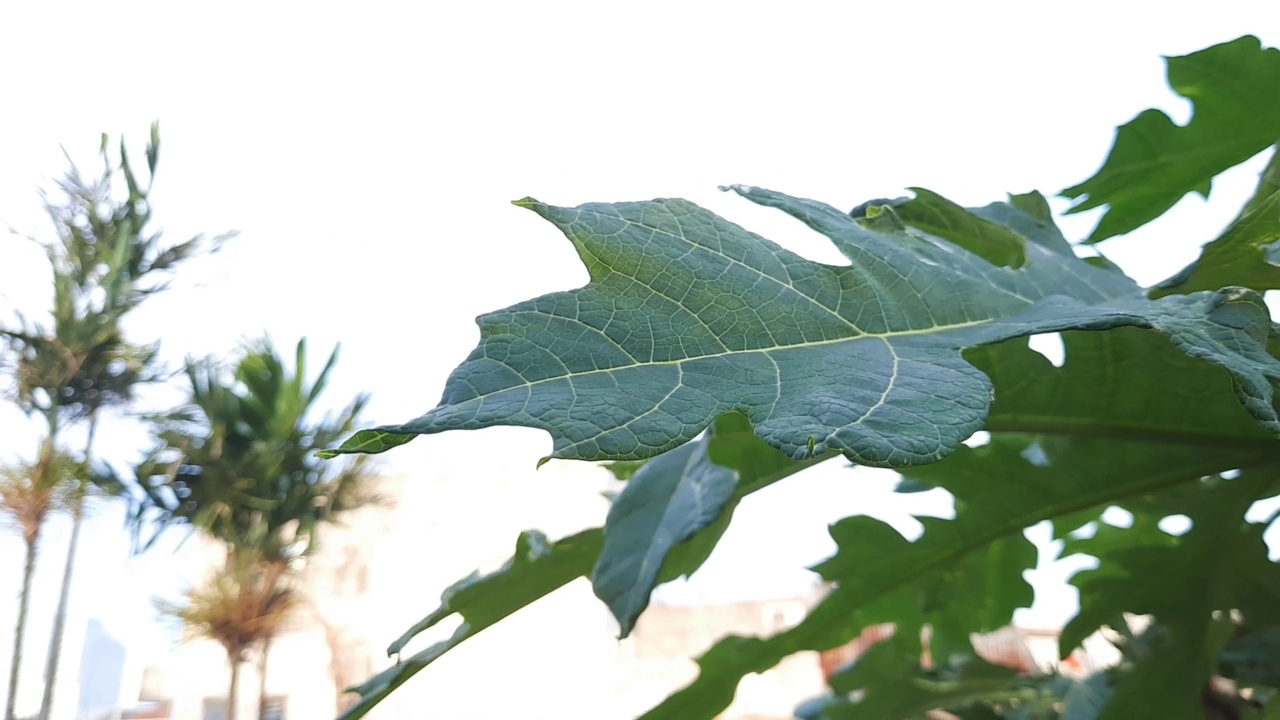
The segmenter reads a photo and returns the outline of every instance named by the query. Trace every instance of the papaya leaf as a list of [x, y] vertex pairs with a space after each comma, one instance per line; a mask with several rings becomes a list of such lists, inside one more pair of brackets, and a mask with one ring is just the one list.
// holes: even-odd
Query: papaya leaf
[[[607, 558], [603, 553], [608, 546], [607, 528], [592, 528], [552, 543], [538, 530], [520, 534], [514, 555], [502, 568], [487, 574], [474, 573], [444, 590], [439, 606], [390, 645], [387, 653], [396, 657], [416, 637], [450, 616], [459, 614], [464, 621], [454, 635], [396, 663], [352, 690], [361, 698], [342, 718], [346, 720], [363, 717], [369, 710], [408, 679], [469, 638], [576, 579], [604, 570], [625, 576], [627, 569], [613, 570], [614, 562], [630, 567], [634, 559], [616, 550]], [[628, 593], [629, 623], [633, 622], [646, 605], [654, 585], [693, 573], [705, 561], [729, 524], [734, 508], [743, 497], [826, 458], [794, 463], [755, 436], [744, 416], [731, 412], [718, 419], [714, 431], [680, 450], [709, 458], [719, 470], [737, 479], [720, 513], [701, 517], [682, 543], [664, 544], [663, 552], [652, 552], [649, 557], [661, 570], [635, 585], [624, 583], [623, 592]], [[653, 461], [641, 467], [628, 483], [628, 488], [648, 477], [661, 485], [668, 467]], [[616, 614], [622, 612], [611, 602]]]
[[[1097, 720], [1111, 694], [1111, 679], [1108, 672], [1099, 672], [1079, 680], [1055, 674], [1022, 676], [1009, 669], [984, 663], [973, 653], [934, 670], [923, 670], [909, 647], [890, 648], [887, 642], [873, 647], [853, 664], [838, 671], [831, 683], [843, 688], [857, 688], [852, 692], [811, 700], [796, 711], [801, 720], [891, 718], [898, 720], [905, 718], [928, 720], [938, 717], [954, 717], [965, 720]], [[942, 709], [947, 715], [931, 712]]]
[[1274, 688], [1280, 688], [1280, 626], [1273, 625], [1254, 632], [1246, 631], [1229, 641], [1220, 655], [1219, 673], [1244, 685], [1261, 685]]
[[[1121, 272], [1064, 254], [1039, 241], [1024, 242], [1025, 263], [1019, 268], [997, 266], [959, 245], [904, 225], [890, 206], [861, 221], [824, 204], [754, 188], [732, 188], [753, 202], [783, 210], [829, 238], [852, 263], [846, 268], [811, 262], [683, 200], [669, 200], [559, 208], [528, 200], [519, 202], [558, 226], [574, 242], [592, 280], [586, 288], [547, 295], [480, 318], [481, 343], [449, 379], [440, 406], [415, 421], [356, 434], [343, 451], [367, 452], [418, 434], [510, 424], [550, 431], [556, 457], [597, 460], [651, 457], [688, 442], [724, 412], [742, 411], [762, 439], [795, 460], [839, 451], [860, 465], [898, 467], [938, 461], [983, 425], [993, 391], [989, 379], [961, 357], [961, 350], [1037, 333], [1136, 326], [1161, 330], [1183, 352], [1223, 366], [1232, 374], [1239, 399], [1267, 431], [1280, 432], [1272, 397], [1280, 363], [1265, 351], [1271, 323], [1260, 295], [1242, 288], [1150, 299]], [[966, 246], [978, 247], [998, 236], [969, 212], [930, 196], [929, 225], [965, 232]], [[1039, 228], [1043, 223], [1011, 205], [1001, 213]]]
[[1162, 717], [1189, 717], [1188, 708], [1196, 708], [1203, 687], [1215, 669], [1217, 656], [1232, 634], [1228, 612], [1246, 607], [1266, 607], [1267, 620], [1274, 621], [1275, 596], [1257, 599], [1258, 577], [1277, 579], [1276, 566], [1266, 559], [1266, 544], [1262, 542], [1262, 528], [1242, 521], [1245, 509], [1264, 491], [1271, 478], [1245, 478], [1213, 484], [1189, 494], [1183, 510], [1193, 521], [1193, 527], [1174, 543], [1138, 544], [1124, 549], [1108, 548], [1106, 563], [1121, 569], [1121, 573], [1079, 573], [1073, 581], [1080, 590], [1080, 611], [1065, 630], [1064, 637], [1079, 637], [1102, 623], [1102, 615], [1115, 616], [1122, 611], [1153, 615], [1163, 631], [1156, 639], [1161, 642], [1115, 687], [1115, 695], [1101, 716], [1106, 720], [1150, 714]]
[[904, 223], [960, 246], [997, 266], [1021, 267], [1026, 261], [1025, 238], [1013, 230], [998, 223], [987, 220], [926, 189], [920, 188], [910, 188], [917, 195], [913, 200], [895, 206], [895, 210]]
[[410, 434], [396, 433], [381, 431], [362, 430], [354, 434], [337, 449], [324, 449], [317, 452], [317, 456], [323, 459], [333, 459], [340, 454], [351, 453], [362, 453], [373, 454], [382, 453], [409, 442], [415, 437]]
[[[1198, 717], [1200, 692], [1216, 666], [1218, 654], [1232, 633], [1225, 612], [1241, 613], [1243, 622], [1276, 622], [1280, 568], [1268, 560], [1261, 526], [1242, 521], [1243, 512], [1274, 485], [1274, 466], [1264, 473], [1246, 472], [1237, 480], [1194, 484], [1172, 492], [1170, 497], [1141, 500], [1133, 506], [1136, 525], [1131, 529], [1111, 528], [1093, 539], [1077, 540], [1073, 549], [1106, 558], [1106, 567], [1078, 573], [1072, 581], [1080, 590], [1081, 610], [1063, 630], [1062, 647], [1065, 651], [1120, 613], [1153, 615], [1162, 632], [1153, 639], [1157, 644], [1116, 687], [1114, 696], [1101, 717], [1107, 720], [1147, 715], [1163, 717]], [[1152, 519], [1178, 511], [1192, 519], [1192, 529], [1177, 538], [1149, 529], [1155, 522], [1136, 522], [1143, 514]], [[1143, 504], [1154, 504], [1157, 513], [1146, 512]]]
[[1260, 175], [1258, 183], [1253, 194], [1245, 204], [1240, 213], [1240, 217], [1250, 213], [1280, 190], [1280, 142], [1273, 151], [1269, 160]]
[[1065, 363], [1058, 369], [1021, 339], [967, 351], [964, 357], [991, 378], [997, 390], [985, 428], [992, 432], [1028, 432], [1050, 436], [1087, 437], [1234, 449], [1245, 452], [1280, 447], [1273, 435], [1260, 428], [1233, 396], [1233, 378], [1225, 369], [1183, 353], [1160, 333], [1132, 328], [1122, 328], [1104, 333], [1062, 332]]
[[[1064, 332], [1065, 364], [1057, 368], [1019, 339], [967, 351], [965, 357], [993, 379], [997, 391], [988, 425], [994, 432], [987, 446], [961, 449], [940, 463], [904, 470], [905, 478], [916, 487], [944, 487], [957, 497], [956, 521], [928, 521], [923, 538], [910, 544], [886, 528], [880, 530], [864, 518], [847, 520], [834, 526], [840, 552], [816, 568], [837, 587], [798, 627], [766, 639], [728, 637], [698, 660], [703, 672], [697, 680], [646, 715], [647, 720], [712, 717], [731, 701], [737, 680], [747, 673], [764, 671], [795, 651], [828, 649], [850, 641], [867, 623], [889, 621], [917, 627], [924, 619], [920, 603], [901, 600], [916, 588], [945, 587], [947, 570], [983, 560], [1000, 542], [1022, 542], [1021, 530], [1041, 520], [1095, 515], [1104, 507], [1195, 482], [1203, 476], [1230, 469], [1264, 466], [1280, 458], [1280, 443], [1260, 429], [1229, 394], [1231, 375], [1213, 364], [1185, 356], [1161, 333], [1131, 328], [1102, 333]], [[1095, 693], [1074, 692], [1067, 708], [1083, 717], [1097, 716]], [[982, 588], [961, 594], [978, 602], [992, 592]], [[985, 623], [999, 623], [999, 603], [992, 603]], [[956, 607], [956, 615], [982, 619], [980, 610]], [[1033, 436], [1010, 432], [1018, 428], [1030, 429]], [[1008, 569], [992, 580], [1011, 577]], [[928, 620], [946, 619], [935, 612]]]
[[[910, 643], [900, 631], [892, 638], [874, 645], [855, 661], [835, 673], [831, 680], [832, 688], [840, 694], [797, 714], [804, 720], [902, 720], [906, 718], [926, 718], [929, 711], [943, 709], [953, 710], [976, 704], [1003, 701], [1032, 701], [1039, 695], [1035, 688], [1018, 685], [1016, 671], [990, 664], [971, 656], [937, 671], [925, 673], [920, 668], [918, 643]], [[857, 700], [848, 696], [857, 692]]]
[[1062, 191], [1063, 196], [1077, 200], [1070, 213], [1104, 206], [1108, 208], [1087, 242], [1096, 242], [1127, 233], [1163, 214], [1190, 191], [1208, 197], [1213, 177], [1265, 150], [1280, 139], [1280, 95], [1273, 90], [1280, 85], [1280, 49], [1263, 49], [1257, 37], [1247, 36], [1184, 56], [1166, 58], [1168, 81], [1173, 90], [1193, 103], [1193, 116], [1186, 126], [1177, 126], [1165, 113], [1151, 108], [1118, 129], [1114, 145], [1101, 169], [1088, 180]]
[[[958, 556], [952, 564], [923, 574], [914, 581], [866, 602], [857, 611], [861, 626], [894, 623], [898, 633], [915, 636], [927, 625], [930, 630], [930, 646], [935, 658], [944, 663], [952, 656], [971, 652], [970, 636], [974, 633], [991, 632], [1011, 623], [1015, 610], [1031, 606], [1034, 593], [1022, 574], [1035, 566], [1037, 555], [1034, 545], [1020, 533], [1012, 533], [986, 543]], [[858, 582], [850, 577], [853, 568], [862, 565], [875, 569], [881, 555], [898, 558], [911, 551], [911, 543], [882, 522], [868, 517], [849, 517], [838, 522], [829, 529], [838, 547], [836, 557], [813, 568], [837, 586]], [[949, 533], [951, 521], [920, 517], [926, 536], [939, 537]]]
[[692, 442], [649, 461], [627, 484], [612, 505], [606, 522], [604, 546], [592, 576], [595, 594], [610, 607], [620, 624], [622, 638], [630, 633], [635, 620], [647, 605], [667, 552], [719, 518], [732, 498], [737, 482], [736, 472], [710, 462], [706, 443]]
[[499, 570], [485, 575], [475, 573], [446, 589], [442, 595], [441, 605], [390, 646], [388, 653], [397, 656], [413, 638], [454, 614], [461, 615], [463, 622], [452, 636], [396, 663], [360, 685], [350, 689], [360, 696], [358, 701], [342, 715], [342, 720], [364, 717], [375, 705], [414, 675], [457, 646], [495, 623], [589, 572], [603, 542], [603, 534], [599, 528], [594, 528], [552, 543], [541, 533], [534, 531], [522, 533], [517, 541], [514, 557]]
[[[797, 626], [767, 638], [728, 636], [699, 657], [700, 677], [643, 716], [644, 720], [709, 719], [723, 711], [733, 697], [737, 683], [746, 674], [766, 671], [788, 655], [805, 650], [827, 650], [852, 641], [866, 624], [866, 609], [890, 606], [884, 601], [902, 590], [941, 580], [947, 571], [971, 557], [989, 552], [993, 543], [1021, 536], [1023, 529], [1038, 522], [1171, 487], [1225, 469], [1224, 462], [1243, 466], [1276, 459], [1276, 448], [1243, 450], [1226, 460], [1213, 448], [1079, 438], [1054, 442], [1041, 437], [1001, 434], [980, 448], [962, 447], [944, 461], [903, 471], [909, 478], [950, 490], [958, 498], [955, 521], [931, 523], [916, 542], [843, 543], [835, 556], [814, 568], [836, 586]], [[1032, 446], [1040, 448], [1038, 455], [1027, 452]]]
[[1211, 289], [1215, 290], [1228, 285], [1244, 286], [1260, 292], [1280, 288], [1280, 190], [1257, 204], [1251, 211], [1237, 219], [1224, 233], [1204, 247], [1200, 256], [1194, 263], [1173, 277], [1156, 285], [1151, 292], [1152, 297]]
[[[592, 575], [595, 594], [608, 605], [619, 622], [622, 637], [626, 637], [648, 602], [662, 570], [673, 571], [665, 562], [671, 551], [723, 517], [722, 527], [697, 541], [706, 552], [690, 551], [699, 566], [727, 526], [735, 504], [745, 495], [825, 458], [796, 463], [755, 436], [744, 416], [733, 413], [722, 416], [703, 439], [687, 444], [647, 462], [630, 479], [613, 504], [606, 520], [604, 546]], [[687, 568], [676, 567], [682, 574]]]

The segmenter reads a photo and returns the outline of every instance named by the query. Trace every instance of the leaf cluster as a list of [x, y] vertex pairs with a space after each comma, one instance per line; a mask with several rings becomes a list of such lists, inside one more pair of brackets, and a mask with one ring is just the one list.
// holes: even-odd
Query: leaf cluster
[[[131, 343], [123, 336], [122, 319], [146, 299], [167, 287], [166, 277], [182, 263], [205, 251], [215, 251], [228, 236], [221, 236], [208, 242], [200, 236], [174, 245], [165, 245], [161, 232], [147, 229], [152, 217], [149, 196], [159, 154], [158, 126], [154, 125], [146, 151], [148, 183], [142, 186], [121, 140], [118, 166], [111, 158], [105, 134], [101, 146], [102, 171], [88, 180], [73, 163], [67, 175], [56, 183], [56, 192], [44, 194], [45, 209], [54, 226], [58, 241], [43, 244], [52, 271], [53, 301], [51, 316], [42, 323], [19, 314], [17, 327], [0, 327], [0, 335], [7, 341], [16, 382], [16, 401], [28, 412], [40, 413], [64, 425], [92, 415], [102, 407], [128, 405], [138, 384], [160, 379], [161, 374], [154, 362], [158, 346]], [[117, 174], [123, 175], [127, 191], [120, 195]]]
[[320, 525], [376, 498], [368, 491], [369, 461], [360, 457], [341, 463], [325, 463], [314, 454], [352, 431], [369, 398], [361, 396], [337, 413], [316, 417], [315, 407], [339, 355], [335, 348], [314, 380], [308, 380], [305, 338], [296, 345], [292, 369], [267, 339], [248, 343], [232, 367], [209, 360], [187, 362], [185, 371], [190, 393], [188, 405], [151, 418], [156, 444], [135, 470], [140, 492], [130, 515], [137, 533], [153, 528], [147, 546], [167, 527], [184, 524], [238, 549], [251, 549], [267, 560], [288, 562], [314, 550]]
[[[1152, 288], [1142, 288], [1101, 254], [1083, 252], [1064, 237], [1038, 192], [968, 209], [922, 188], [910, 198], [867, 202], [850, 211], [760, 188], [727, 188], [753, 203], [780, 210], [829, 239], [850, 263], [841, 267], [812, 262], [684, 200], [554, 207], [528, 198], [517, 203], [552, 223], [573, 243], [592, 280], [585, 288], [547, 295], [480, 317], [481, 343], [451, 375], [438, 407], [410, 422], [358, 432], [330, 454], [383, 452], [423, 434], [507, 424], [549, 431], [556, 457], [615, 462], [625, 480], [604, 526], [555, 542], [526, 532], [507, 567], [451, 586], [435, 611], [391, 648], [454, 613], [465, 621], [452, 638], [396, 664], [355, 690], [362, 698], [344, 717], [360, 717], [409, 677], [479, 631], [577, 577], [588, 577], [627, 635], [657, 583], [694, 570], [716, 544], [742, 497], [837, 454], [856, 464], [898, 469], [906, 491], [943, 487], [957, 500], [955, 520], [922, 519], [924, 535], [912, 541], [870, 517], [849, 517], [830, 527], [838, 551], [814, 568], [832, 588], [801, 623], [769, 637], [728, 636], [698, 658], [699, 677], [642, 716], [645, 720], [714, 718], [730, 704], [741, 677], [766, 671], [793, 653], [845, 647], [871, 626], [890, 622], [898, 632], [831, 678], [831, 694], [802, 707], [802, 717], [894, 720], [948, 710], [963, 717], [1210, 718], [1221, 701], [1241, 712], [1275, 711], [1279, 574], [1247, 509], [1280, 491], [1279, 332], [1260, 294], [1280, 287], [1275, 244], [1280, 238], [1280, 155], [1273, 155], [1252, 198], [1189, 268]], [[1280, 53], [1246, 37], [1168, 61], [1170, 85], [1196, 108], [1185, 127], [1152, 110], [1119, 129], [1111, 153], [1095, 177], [1063, 192], [1082, 210], [1104, 208], [1090, 244], [1127, 232], [1159, 216], [1190, 191], [1207, 195], [1215, 176], [1280, 142]], [[1082, 609], [1061, 634], [1063, 655], [1095, 632], [1120, 633], [1123, 663], [1087, 679], [1021, 675], [979, 659], [972, 636], [1004, 627], [1033, 598], [1022, 574], [1037, 561], [1024, 529], [1047, 520], [1070, 552], [1096, 556], [1099, 568], [1076, 575]], [[1066, 361], [1057, 366], [1029, 348], [1027, 337], [1060, 332]], [[1114, 528], [1100, 519], [1114, 505], [1134, 515], [1132, 527]], [[1150, 630], [1131, 634], [1125, 616], [1147, 617]], [[1162, 529], [1175, 515], [1191, 525], [1181, 535]], [[979, 429], [991, 434], [986, 445], [961, 445]], [[1252, 697], [1218, 689], [1227, 678]]]

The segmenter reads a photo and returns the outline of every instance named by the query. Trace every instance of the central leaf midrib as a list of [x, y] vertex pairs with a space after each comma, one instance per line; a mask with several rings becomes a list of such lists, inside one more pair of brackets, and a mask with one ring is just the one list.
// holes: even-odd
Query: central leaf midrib
[[[880, 339], [890, 344], [893, 338], [925, 335], [975, 327], [995, 322], [1003, 318], [991, 318], [976, 321], [912, 330], [893, 331], [882, 333], [867, 333], [855, 336], [750, 349], [736, 349], [718, 353], [711, 353], [667, 360], [657, 360], [618, 365], [605, 368], [564, 373], [505, 387], [495, 392], [475, 395], [471, 402], [514, 389], [533, 387], [550, 382], [649, 367], [676, 366], [695, 361], [751, 354], [766, 354], [777, 351], [822, 347], [868, 339]], [[626, 351], [619, 345], [619, 349]]]

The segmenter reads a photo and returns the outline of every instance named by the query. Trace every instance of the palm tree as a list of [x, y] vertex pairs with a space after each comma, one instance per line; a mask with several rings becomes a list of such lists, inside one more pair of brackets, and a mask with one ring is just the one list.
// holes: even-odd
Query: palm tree
[[[127, 187], [127, 198], [115, 198], [113, 182], [115, 175], [104, 134], [100, 150], [104, 165], [101, 177], [86, 182], [74, 165], [58, 186], [60, 197], [44, 196], [46, 210], [55, 227], [58, 241], [45, 244], [54, 282], [54, 307], [47, 327], [19, 315], [19, 328], [0, 328], [0, 336], [6, 339], [16, 380], [18, 403], [27, 413], [41, 416], [47, 427], [34, 469], [33, 483], [43, 483], [61, 432], [74, 423], [88, 423], [84, 462], [89, 463], [101, 409], [130, 403], [136, 385], [159, 378], [154, 363], [157, 347], [127, 343], [121, 329], [121, 319], [144, 300], [167, 286], [157, 279], [202, 250], [206, 243], [199, 237], [164, 249], [159, 233], [143, 234], [151, 215], [148, 187], [142, 188], [131, 166], [123, 141], [120, 146], [120, 169]], [[51, 640], [39, 719], [49, 719], [86, 494], [77, 492], [70, 507], [73, 525]], [[148, 168], [153, 178], [159, 150], [158, 126], [153, 124], [146, 152]], [[226, 236], [213, 239], [213, 251]]]
[[[290, 574], [302, 570], [306, 556], [318, 550], [318, 530], [326, 523], [338, 521], [343, 513], [378, 499], [368, 491], [369, 467], [364, 456], [335, 464], [317, 459], [315, 450], [335, 444], [355, 427], [368, 397], [360, 396], [340, 412], [313, 419], [315, 405], [338, 358], [336, 347], [314, 381], [307, 382], [305, 338], [296, 345], [294, 367], [291, 371], [268, 339], [248, 343], [232, 369], [210, 361], [186, 363], [190, 394], [188, 405], [153, 419], [157, 444], [136, 470], [141, 492], [132, 514], [135, 530], [152, 529], [151, 538], [140, 544], [147, 547], [166, 527], [185, 526], [224, 544], [228, 550], [227, 566], [237, 568], [243, 585], [243, 567], [255, 567], [264, 593], [285, 588]], [[279, 627], [244, 614], [237, 616], [238, 635], [246, 644], [224, 644], [233, 673], [227, 706], [234, 707], [238, 688], [238, 667], [249, 647], [257, 648], [265, 675], [265, 660], [274, 632], [251, 632], [248, 626]]]
[[22, 645], [29, 606], [30, 592], [41, 534], [46, 520], [50, 514], [71, 508], [76, 502], [77, 491], [86, 485], [85, 466], [64, 452], [53, 452], [44, 471], [39, 472], [34, 464], [0, 467], [0, 519], [17, 528], [21, 534], [25, 545], [25, 553], [14, 644], [12, 653], [5, 713], [6, 720], [14, 717], [22, 654]]
[[69, 475], [59, 471], [54, 446], [63, 428], [72, 423], [87, 419], [88, 433], [81, 465], [89, 467], [99, 408], [129, 402], [133, 385], [146, 380], [155, 349], [128, 344], [114, 328], [93, 328], [92, 323], [58, 315], [55, 333], [47, 336], [31, 333], [11, 334], [10, 339], [30, 352], [21, 353], [17, 365], [20, 402], [42, 415], [47, 424], [36, 462], [29, 470], [33, 485], [67, 484], [58, 491], [68, 502], [56, 509], [71, 513], [73, 522], [46, 668], [40, 718], [47, 719], [52, 697], [66, 616], [73, 565], [87, 499], [95, 494], [89, 474]]
[[230, 684], [224, 720], [236, 720], [240, 666], [246, 661], [251, 650], [264, 645], [280, 631], [299, 601], [297, 593], [283, 576], [284, 570], [280, 565], [251, 557], [253, 553], [229, 553], [226, 564], [211, 574], [203, 584], [189, 589], [183, 604], [156, 601], [156, 606], [162, 615], [176, 619], [182, 624], [188, 639], [213, 639], [225, 649], [230, 667]]
[[[82, 316], [77, 291], [66, 275], [55, 270], [55, 302], [52, 331], [22, 319], [22, 330], [0, 329], [10, 351], [6, 364], [11, 366], [15, 379], [15, 401], [29, 415], [39, 415], [47, 425], [33, 464], [9, 473], [6, 482], [16, 503], [26, 493], [38, 504], [58, 498], [37, 512], [24, 511], [23, 534], [37, 540], [45, 520], [55, 511], [70, 511], [74, 519], [70, 553], [74, 551], [85, 498], [89, 493], [88, 474], [67, 472], [68, 462], [58, 451], [60, 432], [68, 425], [89, 418], [89, 435], [91, 444], [98, 407], [128, 401], [132, 385], [143, 378], [155, 350], [125, 343], [114, 323], [105, 322], [101, 316]], [[14, 664], [10, 673], [9, 706], [14, 702], [22, 634], [14, 638]], [[34, 545], [29, 544], [20, 608], [28, 607], [29, 583], [25, 579], [34, 568]], [[51, 656], [46, 670], [45, 697], [51, 697], [52, 668], [56, 668], [56, 657]], [[60, 636], [67, 603], [64, 595], [59, 602], [59, 617], [55, 622], [55, 638]], [[18, 476], [26, 476], [21, 488], [13, 483]], [[88, 454], [80, 465], [88, 467]], [[13, 720], [10, 707], [5, 720]], [[63, 577], [69, 583], [69, 567]]]

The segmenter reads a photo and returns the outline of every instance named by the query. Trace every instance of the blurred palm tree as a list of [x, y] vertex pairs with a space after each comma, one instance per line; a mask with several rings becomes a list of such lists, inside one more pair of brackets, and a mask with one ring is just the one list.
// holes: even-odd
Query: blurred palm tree
[[22, 653], [22, 646], [29, 606], [31, 586], [41, 536], [45, 522], [52, 513], [71, 509], [77, 501], [77, 493], [88, 484], [85, 465], [64, 452], [55, 452], [48, 458], [46, 470], [38, 473], [34, 463], [0, 467], [0, 524], [16, 528], [21, 534], [25, 547], [25, 553], [14, 644], [12, 652], [5, 713], [6, 718], [14, 716]]
[[[47, 323], [34, 322], [18, 313], [18, 327], [0, 327], [15, 380], [15, 401], [29, 415], [40, 415], [47, 427], [32, 470], [32, 483], [41, 487], [58, 478], [51, 470], [60, 434], [70, 425], [88, 423], [84, 462], [89, 464], [101, 409], [131, 403], [137, 385], [160, 378], [154, 362], [158, 347], [128, 343], [123, 334], [121, 320], [144, 300], [168, 286], [158, 279], [200, 252], [207, 244], [199, 237], [165, 248], [160, 233], [144, 233], [151, 216], [150, 185], [141, 187], [121, 141], [119, 167], [112, 165], [105, 134], [100, 149], [104, 169], [99, 177], [87, 181], [74, 165], [57, 185], [57, 196], [43, 195], [46, 212], [54, 224], [58, 241], [43, 244], [51, 266], [54, 286], [54, 304]], [[49, 719], [74, 564], [87, 495], [82, 484], [71, 496], [72, 531], [46, 667], [44, 692], [38, 718]], [[154, 178], [159, 146], [158, 126], [153, 124], [146, 155], [150, 178]], [[117, 197], [116, 171], [123, 175], [128, 195]], [[212, 251], [228, 236], [213, 239]]]
[[[243, 577], [244, 567], [255, 567], [262, 594], [287, 589], [289, 576], [303, 568], [306, 556], [318, 550], [318, 533], [323, 524], [340, 521], [342, 514], [379, 499], [369, 490], [370, 468], [366, 455], [336, 463], [318, 459], [315, 450], [333, 445], [355, 428], [368, 396], [359, 396], [341, 411], [314, 418], [316, 405], [339, 355], [336, 347], [314, 381], [307, 381], [306, 340], [297, 343], [292, 371], [268, 339], [247, 343], [232, 368], [210, 361], [186, 363], [190, 402], [172, 412], [152, 418], [156, 445], [136, 470], [141, 492], [131, 515], [141, 548], [151, 545], [164, 529], [178, 525], [203, 534], [227, 547], [227, 564]], [[235, 621], [243, 626], [233, 631], [248, 644], [224, 644], [233, 676], [228, 706], [235, 706], [239, 667], [250, 647], [257, 649], [263, 674], [273, 632], [254, 632], [252, 628], [279, 626], [241, 613]]]
[[280, 632], [299, 603], [299, 596], [286, 577], [284, 566], [254, 557], [253, 553], [236, 552], [228, 554], [227, 563], [209, 575], [203, 584], [192, 587], [185, 594], [184, 603], [155, 602], [162, 616], [177, 620], [182, 625], [187, 639], [207, 639], [217, 641], [227, 654], [230, 666], [230, 679], [225, 720], [236, 720], [240, 668], [254, 648], [261, 648]]

